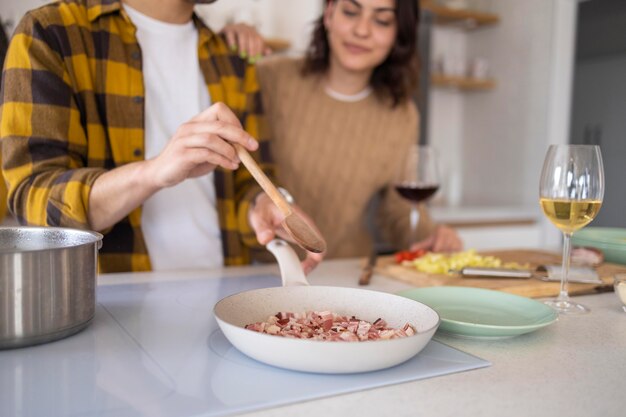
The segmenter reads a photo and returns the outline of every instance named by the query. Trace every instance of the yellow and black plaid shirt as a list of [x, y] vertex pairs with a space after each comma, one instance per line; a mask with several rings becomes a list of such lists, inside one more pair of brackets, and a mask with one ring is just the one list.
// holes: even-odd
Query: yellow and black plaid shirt
[[[41, 7], [28, 13], [21, 21], [10, 43], [3, 75], [0, 133], [4, 176], [7, 181], [9, 208], [22, 224], [89, 228], [87, 217], [90, 190], [94, 182], [103, 172], [144, 158], [144, 94], [141, 51], [135, 35], [135, 28], [117, 0], [66, 0]], [[199, 62], [212, 102], [224, 102], [237, 114], [246, 130], [261, 142], [255, 157], [268, 174], [272, 173], [255, 68], [231, 53], [222, 38], [214, 34], [194, 15], [199, 34]], [[247, 213], [252, 196], [259, 190], [246, 170], [241, 168], [235, 172], [219, 169], [214, 174], [225, 265], [249, 263], [250, 253], [258, 244], [247, 222]], [[100, 255], [100, 270], [104, 272], [150, 270], [150, 263], [140, 225], [141, 211], [139, 207], [106, 233]]]

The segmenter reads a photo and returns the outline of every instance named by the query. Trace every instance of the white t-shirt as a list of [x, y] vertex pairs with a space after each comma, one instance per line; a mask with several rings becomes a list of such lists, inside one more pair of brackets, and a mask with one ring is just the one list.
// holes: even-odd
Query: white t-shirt
[[[145, 99], [145, 159], [151, 159], [159, 154], [180, 125], [210, 106], [209, 93], [199, 66], [198, 53], [198, 33], [192, 21], [185, 24], [170, 24], [159, 21], [142, 14], [125, 4], [125, 9], [137, 30], [136, 34], [142, 53]], [[161, 190], [144, 202], [142, 213], [142, 229], [146, 242], [153, 270], [204, 268], [222, 266], [223, 256], [213, 177], [213, 173], [194, 179], [188, 179], [175, 186]]]

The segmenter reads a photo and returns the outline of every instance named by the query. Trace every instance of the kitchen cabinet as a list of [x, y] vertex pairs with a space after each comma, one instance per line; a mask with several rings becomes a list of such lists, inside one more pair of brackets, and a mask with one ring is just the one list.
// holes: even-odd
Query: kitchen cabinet
[[626, 68], [626, 52], [620, 55], [606, 56], [582, 61], [577, 64], [572, 109], [571, 142], [575, 144], [584, 144], [599, 145], [602, 153], [604, 168], [606, 189], [602, 208], [590, 227], [626, 227], [626, 196], [624, 184], [624, 162], [626, 154], [626, 141], [623, 136], [626, 129], [626, 82], [624, 75]]
[[626, 194], [623, 180], [624, 176], [624, 162], [626, 154], [626, 141], [623, 136], [626, 129], [626, 80], [623, 76], [626, 72], [626, 41], [623, 35], [626, 22], [626, 3], [621, 0], [607, 0], [609, 1], [583, 3], [579, 5], [576, 59], [572, 101], [570, 131], [570, 142], [577, 144], [586, 144], [599, 145], [602, 153], [606, 185], [603, 205], [596, 219], [591, 223], [590, 227], [626, 227]]
[[430, 209], [433, 220], [455, 228], [463, 241], [465, 249], [488, 250], [519, 248], [534, 248], [545, 247], [542, 241], [542, 226], [539, 221], [540, 217], [539, 207], [522, 207], [512, 206], [490, 207], [470, 206], [458, 207], [444, 207], [434, 206]]

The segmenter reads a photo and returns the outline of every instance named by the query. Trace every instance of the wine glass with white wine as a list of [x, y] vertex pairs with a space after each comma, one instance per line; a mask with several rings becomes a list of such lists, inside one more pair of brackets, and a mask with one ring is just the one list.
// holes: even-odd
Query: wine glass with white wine
[[574, 302], [569, 298], [567, 286], [570, 263], [571, 237], [574, 232], [582, 228], [591, 222], [599, 212], [604, 194], [604, 173], [600, 147], [593, 145], [551, 145], [548, 150], [544, 162], [540, 183], [540, 205], [545, 215], [564, 235], [562, 266], [561, 271], [560, 290], [558, 298], [545, 302], [561, 314], [583, 314], [590, 311], [587, 307]]

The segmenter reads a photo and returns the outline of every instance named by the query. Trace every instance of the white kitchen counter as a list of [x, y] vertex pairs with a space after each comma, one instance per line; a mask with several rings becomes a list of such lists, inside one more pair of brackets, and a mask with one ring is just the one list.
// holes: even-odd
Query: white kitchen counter
[[537, 222], [542, 216], [539, 206], [533, 207], [519, 206], [443, 206], [433, 205], [429, 207], [431, 215], [435, 221], [453, 225], [457, 224], [470, 225], [495, 224], [529, 224]]
[[[626, 316], [613, 292], [599, 295], [580, 297], [581, 301], [592, 308], [591, 314], [579, 317], [564, 317], [551, 326], [533, 333], [506, 340], [474, 340], [436, 335], [436, 340], [489, 361], [493, 364], [486, 368], [367, 390], [257, 411], [245, 414], [260, 417], [283, 416], [360, 416], [555, 416], [582, 417], [597, 416], [608, 417], [625, 415], [626, 405]], [[137, 283], [185, 280], [205, 280], [215, 278], [270, 274], [277, 274], [276, 265], [230, 268], [209, 271], [190, 271], [171, 273], [106, 274], [99, 277], [100, 287]], [[312, 285], [336, 285], [356, 287], [361, 261], [357, 260], [325, 261], [309, 278]], [[402, 283], [375, 274], [370, 289], [393, 292], [410, 288]], [[3, 400], [15, 401], [20, 409], [19, 402], [38, 401], [34, 398], [10, 397]], [[80, 355], [72, 359], [74, 367], [82, 363], [93, 363]], [[159, 410], [146, 404], [146, 415], [160, 416]], [[127, 301], [134, 299], [130, 296], [124, 303], [132, 320], [134, 307]], [[175, 338], [168, 334], [161, 342], [158, 338], [154, 343], [175, 343]], [[172, 319], [164, 315], [151, 318], [152, 322]], [[53, 347], [53, 343], [39, 347], [39, 353]], [[113, 340], [110, 345], [118, 349], [124, 345]], [[141, 330], [141, 322], [132, 324]], [[11, 351], [0, 351], [0, 357]], [[128, 375], [130, 381], [139, 376]], [[117, 369], [121, 376], [124, 369]], [[116, 387], [108, 387], [114, 393]], [[61, 379], [58, 384], [68, 383]], [[106, 334], [99, 337], [114, 337]], [[109, 351], [107, 355], [118, 355]]]
[[[555, 324], [536, 332], [505, 340], [471, 340], [436, 334], [435, 339], [458, 349], [490, 361], [493, 365], [487, 368], [327, 398], [245, 414], [261, 417], [290, 416], [306, 417], [333, 416], [512, 416], [620, 417], [626, 415], [626, 316], [616, 295], [612, 293], [576, 297], [593, 310], [590, 314], [578, 317], [561, 317]], [[360, 260], [325, 261], [309, 278], [312, 285], [328, 284], [357, 287]], [[170, 273], [120, 274], [101, 276], [100, 285], [171, 279]], [[405, 284], [376, 274], [372, 279], [371, 288], [393, 293], [410, 287]], [[275, 266], [228, 268], [226, 274], [236, 276], [278, 271]], [[178, 278], [194, 278], [195, 273], [178, 274]], [[214, 271], [215, 276], [224, 276], [223, 271]]]

